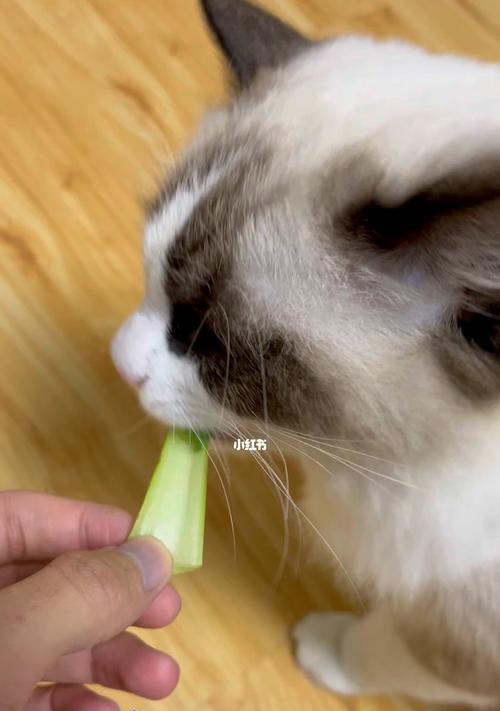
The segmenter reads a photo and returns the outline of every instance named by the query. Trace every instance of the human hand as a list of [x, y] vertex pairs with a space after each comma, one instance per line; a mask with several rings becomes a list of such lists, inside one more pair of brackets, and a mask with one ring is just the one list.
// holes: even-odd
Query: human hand
[[[127, 626], [161, 627], [170, 623], [180, 610], [180, 599], [174, 588], [167, 584], [172, 569], [168, 553], [161, 543], [149, 538], [128, 542], [123, 545], [132, 523], [130, 516], [120, 509], [29, 492], [0, 492], [0, 711], [118, 711], [118, 705], [84, 687], [85, 683], [97, 683], [109, 688], [122, 689], [150, 699], [161, 699], [172, 691], [178, 680], [178, 666], [170, 657], [149, 647], [138, 638], [125, 630]], [[49, 686], [35, 687], [41, 679], [56, 683]]]

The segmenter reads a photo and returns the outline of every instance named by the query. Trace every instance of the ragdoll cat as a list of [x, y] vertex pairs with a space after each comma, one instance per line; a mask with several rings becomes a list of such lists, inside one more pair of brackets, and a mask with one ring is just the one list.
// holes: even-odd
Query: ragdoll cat
[[500, 688], [500, 67], [451, 56], [433, 56], [404, 43], [347, 37], [314, 43], [258, 8], [239, 0], [204, 0], [205, 15], [233, 70], [238, 88], [228, 107], [213, 111], [148, 210], [144, 239], [145, 291], [143, 303], [115, 337], [113, 355], [123, 376], [137, 387], [143, 408], [166, 424], [246, 433], [250, 426], [303, 453], [307, 486], [303, 507], [323, 537], [332, 545], [350, 579], [371, 611], [361, 617], [342, 614], [311, 614], [294, 629], [298, 663], [318, 682], [340, 693], [406, 693], [425, 700], [483, 705], [495, 704]]

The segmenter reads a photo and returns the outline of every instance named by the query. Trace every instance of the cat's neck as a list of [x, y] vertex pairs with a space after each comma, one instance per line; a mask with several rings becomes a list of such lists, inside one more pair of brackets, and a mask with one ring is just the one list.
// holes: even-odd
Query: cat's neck
[[[308, 450], [303, 458], [306, 481], [304, 505], [307, 514], [360, 586], [375, 587], [379, 594], [392, 594], [397, 590], [410, 594], [437, 581], [457, 579], [500, 558], [500, 436], [500, 417], [484, 413], [474, 422], [468, 422], [466, 433], [455, 427], [452, 447], [450, 441], [444, 442], [441, 455], [434, 453], [430, 460], [423, 452], [421, 461], [391, 463], [370, 456], [337, 451], [331, 448], [326, 452]], [[318, 549], [323, 549], [327, 557], [331, 554], [320, 538], [316, 536]], [[393, 453], [386, 458], [393, 461]]]

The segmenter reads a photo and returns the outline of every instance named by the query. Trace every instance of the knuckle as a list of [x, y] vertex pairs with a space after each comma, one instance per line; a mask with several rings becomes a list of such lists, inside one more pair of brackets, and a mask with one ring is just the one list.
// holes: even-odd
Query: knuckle
[[91, 548], [90, 543], [90, 529], [92, 509], [90, 504], [86, 504], [84, 503], [80, 511], [78, 521], [79, 540], [81, 547], [87, 549]]
[[1, 512], [0, 520], [2, 521], [2, 536], [6, 550], [6, 560], [12, 560], [21, 559], [26, 555], [27, 545], [25, 534], [12, 497], [6, 493], [0, 500]]
[[120, 577], [112, 563], [103, 556], [94, 555], [84, 552], [77, 552], [62, 555], [55, 562], [59, 574], [64, 580], [64, 584], [76, 594], [84, 608], [89, 608], [93, 615], [99, 614], [104, 619], [118, 607], [131, 607], [131, 601], [128, 592], [128, 586], [120, 584]]

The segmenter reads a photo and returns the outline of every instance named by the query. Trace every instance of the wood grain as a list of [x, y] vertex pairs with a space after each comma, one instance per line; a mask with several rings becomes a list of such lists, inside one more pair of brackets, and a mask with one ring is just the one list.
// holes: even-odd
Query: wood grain
[[[203, 110], [225, 98], [224, 74], [194, 0], [0, 0], [0, 293], [2, 308], [0, 319], [0, 487], [35, 489], [116, 504], [136, 512], [163, 439], [162, 429], [144, 418], [135, 400], [115, 374], [107, 352], [112, 332], [140, 298], [142, 277], [140, 253], [141, 201], [193, 131]], [[224, 497], [215, 471], [211, 475], [205, 565], [202, 571], [177, 579], [185, 609], [173, 628], [143, 636], [179, 659], [184, 674], [177, 693], [166, 702], [148, 702], [116, 694], [123, 710], [240, 711], [332, 711], [349, 707], [365, 711], [409, 707], [403, 700], [360, 700], [347, 702], [311, 686], [294, 666], [288, 639], [288, 627], [308, 610], [343, 606], [331, 588], [327, 573], [313, 570], [303, 549], [298, 565], [298, 526], [291, 521], [291, 544], [283, 572], [279, 571], [283, 540], [283, 523], [278, 499], [257, 465], [235, 454], [229, 462], [231, 472], [230, 501], [236, 525], [236, 559]], [[352, 32], [410, 39], [434, 51], [451, 51], [493, 60], [500, 60], [500, 7], [495, 0], [268, 0], [262, 3], [313, 36]], [[300, 479], [293, 475], [294, 494], [300, 494]]]

